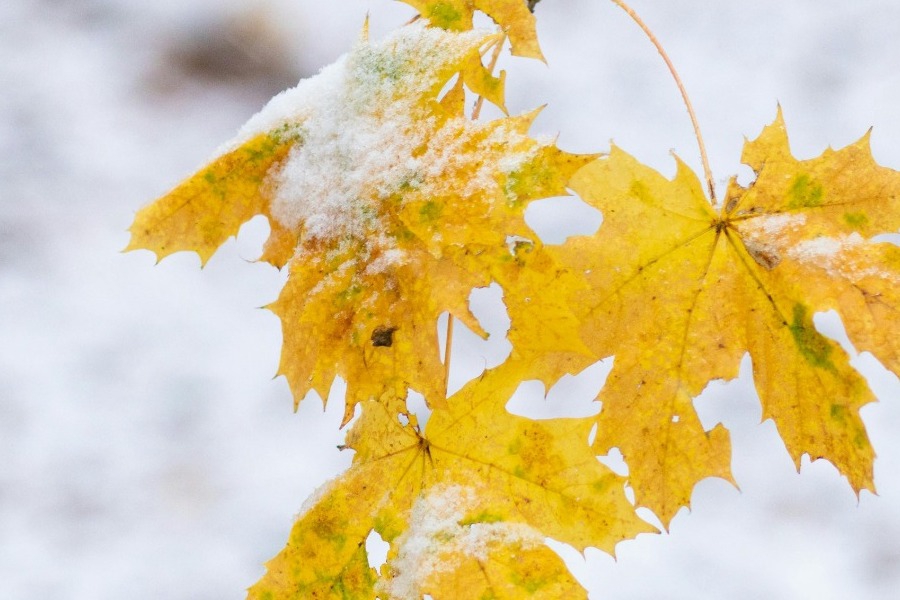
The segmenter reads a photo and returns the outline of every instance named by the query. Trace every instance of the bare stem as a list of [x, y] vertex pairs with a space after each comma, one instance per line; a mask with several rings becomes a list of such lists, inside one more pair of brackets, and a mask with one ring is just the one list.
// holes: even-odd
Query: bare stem
[[[490, 73], [493, 74], [499, 59], [500, 54], [508, 36], [504, 34], [494, 47], [492, 56], [487, 68]], [[479, 118], [484, 102], [484, 97], [479, 95], [472, 110], [472, 120], [476, 120]]]
[[[449, 390], [449, 381], [454, 325], [455, 320], [453, 315], [449, 313], [448, 317], [444, 356], [445, 380], [445, 385]], [[487, 68], [491, 74], [495, 70], [502, 48], [506, 41], [505, 34], [497, 43], [495, 47], [489, 64]], [[471, 117], [473, 121], [478, 119], [483, 106], [484, 100], [483, 96], [479, 96], [476, 100]]]
[[445, 396], [448, 396], [449, 389], [452, 342], [453, 344], [454, 322], [455, 320], [453, 314], [448, 314], [448, 319], [446, 333], [445, 347], [444, 356]]
[[714, 182], [704, 142], [696, 115], [684, 85], [673, 64], [657, 38], [647, 25], [624, 0], [610, 0], [625, 11], [643, 31], [656, 48], [672, 75], [680, 92], [690, 117], [699, 147], [701, 159], [711, 201], [714, 207], [717, 203]]

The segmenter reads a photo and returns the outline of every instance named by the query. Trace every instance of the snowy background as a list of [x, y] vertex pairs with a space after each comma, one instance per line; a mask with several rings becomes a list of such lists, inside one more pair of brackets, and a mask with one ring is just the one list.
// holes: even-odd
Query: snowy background
[[[281, 344], [278, 320], [260, 307], [276, 297], [284, 275], [253, 262], [267, 229], [254, 220], [201, 271], [195, 255], [175, 254], [156, 267], [150, 252], [121, 253], [134, 212], [189, 174], [275, 93], [331, 62], [352, 45], [368, 10], [375, 38], [404, 23], [413, 11], [389, 0], [257, 0], [5, 0], [0, 9], [0, 598], [235, 600], [263, 573], [262, 563], [281, 548], [303, 498], [350, 461], [337, 451], [340, 401], [326, 411], [311, 397], [294, 416], [286, 383], [273, 377]], [[621, 543], [617, 559], [589, 550], [586, 561], [562, 547], [577, 575], [597, 599], [894, 599], [900, 589], [900, 384], [864, 353], [854, 359], [884, 401], [862, 411], [877, 451], [876, 480], [881, 495], [857, 498], [829, 464], [818, 462], [797, 475], [771, 423], [759, 424], [760, 411], [747, 376], [729, 385], [715, 384], [696, 404], [707, 426], [721, 420], [731, 429], [739, 491], [716, 479], [701, 483], [669, 533]], [[878, 162], [900, 169], [900, 3], [883, 0], [632, 0], [671, 53], [695, 102], [721, 191], [731, 173], [748, 182], [749, 170], [738, 165], [743, 136], [755, 137], [782, 104], [796, 155], [805, 158], [851, 143], [873, 125], [872, 149]], [[671, 176], [673, 150], [699, 170], [695, 140], [676, 90], [653, 48], [622, 12], [603, 0], [545, 0], [538, 7], [540, 34], [549, 65], [507, 58], [509, 107], [514, 114], [549, 102], [533, 132], [559, 136], [559, 146], [571, 151], [603, 151], [611, 140]], [[534, 207], [528, 218], [551, 239], [595, 228], [597, 218], [571, 201], [548, 201]], [[457, 383], [504, 353], [502, 333], [486, 344], [461, 333], [456, 348], [476, 358], [455, 362]], [[592, 384], [576, 377], [551, 394], [550, 405], [586, 406]], [[475, 294], [479, 310], [503, 330], [494, 292]], [[523, 393], [516, 406], [544, 404]], [[833, 321], [822, 326], [839, 337]]]

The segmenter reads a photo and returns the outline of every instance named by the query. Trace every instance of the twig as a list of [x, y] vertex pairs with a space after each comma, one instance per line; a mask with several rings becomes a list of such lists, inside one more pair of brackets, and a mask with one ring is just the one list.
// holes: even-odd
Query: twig
[[711, 202], [715, 207], [717, 203], [713, 177], [699, 123], [685, 87], [672, 62], [656, 37], [646, 24], [624, 0], [610, 0], [626, 12], [644, 32], [655, 47], [667, 66], [676, 83], [688, 112], [692, 123], [699, 148]]

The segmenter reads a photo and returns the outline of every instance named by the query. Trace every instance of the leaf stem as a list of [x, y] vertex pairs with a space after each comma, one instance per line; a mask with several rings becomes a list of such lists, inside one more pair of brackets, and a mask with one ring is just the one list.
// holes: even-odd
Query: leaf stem
[[[445, 393], [449, 391], [449, 382], [454, 325], [455, 319], [451, 312], [448, 316], [444, 354], [445, 384]], [[502, 48], [507, 40], [507, 36], [503, 35], [494, 48], [492, 56], [487, 69], [491, 74], [495, 70]], [[472, 111], [471, 119], [476, 121], [479, 117], [484, 103], [484, 96], [478, 96]]]
[[447, 324], [444, 357], [445, 394], [445, 396], [449, 396], [449, 383], [451, 359], [451, 353], [453, 340], [454, 326], [455, 319], [452, 313], [448, 313], [448, 319]]
[[610, 0], [625, 11], [642, 30], [655, 47], [667, 66], [679, 90], [690, 117], [698, 144], [703, 167], [710, 197], [713, 206], [717, 205], [714, 181], [709, 163], [708, 157], [698, 120], [684, 85], [672, 62], [659, 41], [647, 25], [624, 0]]
[[[499, 59], [500, 54], [508, 36], [505, 33], [497, 42], [489, 63], [487, 67], [486, 67], [489, 73], [493, 74]], [[474, 104], [471, 118], [473, 121], [479, 119], [484, 102], [484, 97], [479, 95]]]

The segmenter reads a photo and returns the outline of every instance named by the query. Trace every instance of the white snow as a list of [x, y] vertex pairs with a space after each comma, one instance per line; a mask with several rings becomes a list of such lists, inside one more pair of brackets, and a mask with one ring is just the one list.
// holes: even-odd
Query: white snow
[[876, 245], [855, 232], [848, 235], [833, 237], [822, 236], [800, 242], [789, 249], [788, 256], [802, 263], [823, 269], [830, 275], [847, 279], [853, 282], [857, 282], [865, 278], [874, 277], [900, 282], [897, 275], [881, 267], [873, 253], [867, 253], [867, 249]]
[[760, 264], [770, 269], [778, 265], [781, 261], [790, 243], [789, 233], [793, 233], [803, 226], [807, 219], [801, 214], [778, 213], [778, 214], [761, 215], [741, 222], [738, 228], [743, 242], [750, 255]]
[[[423, 20], [397, 30], [382, 41], [373, 42], [362, 36], [353, 50], [311, 78], [273, 98], [263, 110], [249, 120], [223, 151], [231, 150], [260, 133], [282, 131], [299, 139], [284, 161], [270, 172], [267, 182], [273, 192], [272, 215], [283, 225], [302, 234], [304, 241], [320, 241], [343, 250], [354, 239], [362, 248], [347, 259], [367, 274], [381, 272], [405, 258], [390, 235], [389, 215], [408, 197], [423, 198], [454, 196], [463, 200], [498, 188], [497, 175], [510, 175], [534, 158], [541, 146], [551, 143], [548, 137], [536, 142], [506, 122], [488, 123], [457, 117], [439, 123], [433, 111], [437, 93], [450, 75], [447, 68], [487, 43], [493, 34], [479, 30], [457, 33], [427, 27]], [[514, 200], [515, 193], [506, 189], [508, 199]]]
[[[370, 42], [364, 35], [352, 51], [296, 87], [275, 97], [262, 111], [250, 119], [227, 148], [232, 148], [256, 135], [286, 128], [300, 139], [281, 166], [268, 176], [274, 192], [272, 215], [285, 226], [303, 233], [305, 239], [337, 243], [348, 238], [364, 242], [366, 255], [377, 255], [365, 267], [367, 273], [379, 272], [404, 257], [387, 234], [381, 215], [391, 207], [382, 206], [407, 185], [424, 193], [441, 191], [437, 183], [448, 163], [430, 149], [448, 137], [460, 137], [462, 145], [482, 126], [461, 119], [452, 121], [434, 137], [435, 124], [428, 103], [447, 77], [446, 66], [463, 59], [489, 37], [489, 33], [478, 31], [455, 33], [427, 27], [423, 20], [400, 29], [382, 41]], [[464, 193], [474, 193], [492, 182], [473, 179]], [[418, 158], [413, 154], [426, 145], [430, 150]]]
[[744, 243], [751, 255], [772, 266], [787, 258], [808, 266], [823, 270], [830, 276], [843, 278], [855, 283], [867, 277], [876, 277], [888, 279], [898, 279], [895, 275], [878, 265], [872, 253], [866, 251], [876, 244], [854, 232], [833, 237], [823, 235], [803, 240], [800, 231], [806, 223], [806, 216], [798, 213], [779, 213], [751, 218], [741, 222], [739, 228]]
[[544, 535], [526, 524], [505, 522], [460, 524], [467, 514], [478, 507], [479, 490], [454, 484], [439, 484], [428, 490], [427, 494], [418, 499], [412, 509], [408, 529], [395, 543], [400, 547], [397, 557], [388, 563], [394, 577], [379, 582], [378, 592], [399, 600], [414, 600], [422, 597], [421, 586], [432, 574], [452, 570], [458, 566], [460, 560], [486, 561], [493, 550], [509, 545], [530, 549], [544, 544]]

